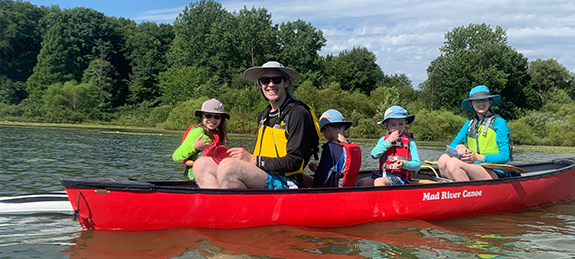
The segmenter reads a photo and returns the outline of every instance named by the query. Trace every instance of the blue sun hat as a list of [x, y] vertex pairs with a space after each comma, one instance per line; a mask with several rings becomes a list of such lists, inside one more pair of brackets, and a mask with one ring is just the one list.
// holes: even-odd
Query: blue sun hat
[[386, 110], [384, 116], [384, 120], [380, 122], [378, 122], [378, 124], [382, 124], [388, 119], [392, 118], [396, 118], [400, 119], [402, 118], [407, 119], [407, 124], [409, 124], [413, 122], [415, 117], [415, 115], [408, 115], [407, 111], [403, 108], [399, 106], [392, 106]]
[[319, 120], [319, 126], [321, 130], [322, 131], [323, 131], [323, 127], [329, 124], [340, 124], [345, 126], [345, 130], [347, 130], [352, 124], [352, 122], [348, 121], [344, 121], [344, 118], [342, 114], [338, 111], [334, 109], [330, 109], [328, 110], [322, 114]]
[[491, 98], [492, 102], [489, 108], [490, 108], [498, 104], [501, 100], [501, 96], [499, 95], [491, 95], [488, 88], [484, 85], [480, 85], [475, 87], [471, 90], [469, 94], [469, 98], [462, 101], [462, 106], [467, 110], [472, 112], [476, 112], [475, 111], [468, 101], [475, 100], [486, 99]]

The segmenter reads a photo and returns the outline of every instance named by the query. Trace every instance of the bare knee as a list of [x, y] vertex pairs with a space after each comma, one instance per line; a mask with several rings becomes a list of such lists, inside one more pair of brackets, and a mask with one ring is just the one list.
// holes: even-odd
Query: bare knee
[[201, 157], [194, 162], [193, 169], [194, 175], [197, 179], [199, 176], [199, 178], [203, 177], [204, 174], [209, 173], [211, 172], [209, 171], [214, 171], [215, 173], [215, 168], [212, 168], [214, 163], [211, 157]]
[[193, 173], [197, 183], [199, 187], [204, 188], [220, 188], [220, 187], [216, 178], [217, 166], [210, 157], [200, 157], [194, 164], [193, 169]]
[[384, 176], [385, 177], [381, 177], [374, 180], [374, 186], [385, 186], [390, 185], [390, 182], [388, 178]]
[[356, 183], [356, 186], [374, 186], [374, 181], [370, 177], [366, 177], [361, 179]]
[[220, 164], [217, 171], [217, 178], [221, 187], [227, 189], [231, 188], [238, 189], [244, 189], [248, 188], [252, 189], [257, 188], [265, 188], [265, 178], [263, 184], [254, 184], [254, 174], [257, 168], [255, 168], [252, 173], [249, 169], [249, 164], [237, 159], [224, 159]]
[[449, 155], [445, 154], [441, 156], [438, 161], [438, 167], [445, 167], [446, 165], [449, 161], [451, 157]]

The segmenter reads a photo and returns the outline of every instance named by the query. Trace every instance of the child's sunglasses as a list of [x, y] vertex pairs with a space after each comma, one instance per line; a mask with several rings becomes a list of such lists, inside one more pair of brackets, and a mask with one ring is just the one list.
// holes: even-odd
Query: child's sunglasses
[[219, 115], [207, 114], [203, 114], [204, 118], [209, 119], [213, 118], [217, 120], [221, 119], [221, 116]]

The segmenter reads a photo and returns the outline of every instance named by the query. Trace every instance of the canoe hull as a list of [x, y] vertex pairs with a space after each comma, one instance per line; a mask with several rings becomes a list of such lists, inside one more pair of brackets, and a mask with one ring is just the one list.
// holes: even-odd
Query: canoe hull
[[402, 219], [411, 219], [431, 221], [468, 217], [484, 214], [511, 212], [551, 204], [568, 202], [575, 199], [575, 169], [572, 165], [546, 173], [529, 176], [496, 180], [414, 185], [389, 187], [341, 188], [287, 190], [217, 190], [186, 188], [171, 188], [127, 190], [119, 188], [102, 188], [66, 187], [66, 191], [82, 227], [86, 229], [114, 229], [137, 230], [184, 227], [232, 228], [268, 225], [293, 225], [323, 227], [345, 226], [369, 222]]

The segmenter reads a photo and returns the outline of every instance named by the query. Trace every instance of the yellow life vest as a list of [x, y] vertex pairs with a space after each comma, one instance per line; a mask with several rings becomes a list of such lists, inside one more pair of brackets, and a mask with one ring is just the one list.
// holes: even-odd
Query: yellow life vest
[[477, 117], [475, 116], [471, 119], [468, 130], [468, 136], [467, 141], [469, 150], [470, 150], [478, 154], [495, 154], [500, 153], [496, 141], [496, 133], [494, 129], [494, 120], [500, 117], [498, 114], [493, 114], [479, 121]]
[[280, 115], [279, 123], [277, 123], [272, 126], [265, 125], [265, 118], [260, 122], [256, 144], [255, 143], [254, 155], [265, 157], [282, 157], [287, 155], [287, 148], [286, 119], [285, 115], [289, 109], [293, 108], [295, 105], [300, 104], [308, 110], [313, 120], [317, 136], [317, 142], [310, 154], [307, 154], [298, 170], [291, 172], [273, 172], [271, 173], [281, 174], [287, 176], [303, 173], [306, 162], [309, 161], [309, 156], [314, 153], [317, 154], [320, 141], [321, 132], [319, 128], [319, 124], [313, 109], [304, 103], [302, 102], [296, 101], [289, 104], [285, 107]]

